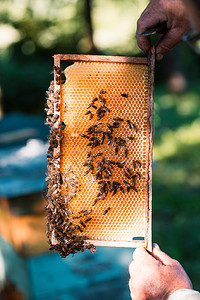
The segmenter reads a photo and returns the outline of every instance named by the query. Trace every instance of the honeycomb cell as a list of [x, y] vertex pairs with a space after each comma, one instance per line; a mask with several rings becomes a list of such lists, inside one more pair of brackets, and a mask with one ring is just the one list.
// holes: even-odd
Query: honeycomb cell
[[[80, 220], [86, 225], [81, 232], [77, 230], [77, 235], [86, 236], [92, 240], [117, 241], [132, 241], [133, 237], [146, 236], [146, 215], [148, 199], [148, 174], [149, 170], [148, 161], [149, 134], [148, 119], [150, 108], [148, 102], [148, 65], [123, 63], [91, 62], [76, 62], [64, 70], [66, 80], [61, 86], [61, 103], [60, 120], [67, 125], [63, 131], [64, 137], [61, 143], [61, 151], [60, 170], [63, 175], [62, 194], [66, 200], [66, 204], [73, 213], [70, 215], [71, 221], [74, 225], [80, 224]], [[106, 189], [107, 193], [105, 199], [101, 199], [94, 203], [99, 191], [98, 188], [101, 181], [106, 182]], [[89, 135], [87, 130], [92, 126], [96, 130]], [[102, 118], [98, 120], [98, 110], [103, 111]], [[75, 176], [76, 188], [73, 187], [72, 176]], [[119, 183], [117, 190], [112, 186], [113, 182]], [[87, 163], [90, 151], [92, 158], [92, 162]], [[97, 173], [100, 168], [101, 176], [97, 179]], [[89, 170], [89, 166], [94, 169], [93, 171]], [[85, 214], [80, 212], [88, 210]], [[97, 145], [93, 147], [95, 140]], [[108, 164], [111, 160], [114, 164]], [[102, 162], [103, 167], [99, 166]], [[111, 185], [110, 189], [108, 181]]]

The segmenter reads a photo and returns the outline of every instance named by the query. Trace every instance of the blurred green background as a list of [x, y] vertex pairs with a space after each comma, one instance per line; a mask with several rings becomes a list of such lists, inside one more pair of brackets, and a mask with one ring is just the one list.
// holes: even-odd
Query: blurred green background
[[[45, 93], [53, 76], [53, 61], [52, 56], [57, 53], [83, 53], [113, 55], [143, 55], [137, 46], [135, 35], [137, 20], [148, 2], [144, 0], [45, 0], [0, 0], [0, 92], [1, 116], [14, 111], [37, 115], [44, 117]], [[192, 280], [195, 289], [200, 290], [200, 165], [200, 89], [199, 81], [200, 77], [200, 58], [185, 44], [181, 43], [177, 46], [160, 62], [156, 63], [155, 100], [154, 144], [153, 197], [153, 241], [158, 243], [164, 251], [181, 262]]]

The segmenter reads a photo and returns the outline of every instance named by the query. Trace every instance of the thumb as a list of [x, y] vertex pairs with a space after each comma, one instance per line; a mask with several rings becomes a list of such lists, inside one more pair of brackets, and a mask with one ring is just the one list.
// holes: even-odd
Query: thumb
[[158, 260], [164, 265], [170, 265], [172, 262], [172, 258], [162, 251], [160, 249], [158, 245], [156, 244], [154, 245], [153, 246], [153, 252], [152, 252], [154, 257]]
[[156, 261], [154, 255], [148, 251], [144, 248], [143, 247], [139, 247], [135, 249], [133, 255], [133, 261], [139, 263], [145, 264], [146, 263], [151, 263]]
[[135, 249], [133, 253], [133, 260], [136, 261], [143, 261], [149, 258], [150, 256], [148, 252], [147, 252], [145, 248], [141, 247], [139, 247]]

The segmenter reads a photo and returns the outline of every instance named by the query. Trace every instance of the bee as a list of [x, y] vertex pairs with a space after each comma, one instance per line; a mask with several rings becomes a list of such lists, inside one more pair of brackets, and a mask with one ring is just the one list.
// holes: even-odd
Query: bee
[[102, 153], [98, 153], [97, 152], [96, 157], [101, 156], [104, 154]]
[[101, 121], [100, 123], [95, 124], [95, 127], [103, 126], [102, 125]]
[[126, 159], [128, 155], [128, 149], [125, 149], [125, 152], [124, 155]]
[[88, 109], [91, 107], [91, 104], [90, 104], [85, 108]]
[[91, 114], [91, 111], [89, 110], [87, 111], [86, 111], [85, 115], [87, 115]]
[[90, 137], [88, 135], [84, 134], [80, 134], [81, 137], [89, 139]]
[[136, 163], [133, 159], [133, 167], [135, 171], [136, 168]]
[[108, 179], [110, 179], [108, 178], [112, 176], [112, 173], [110, 169], [108, 167], [105, 171], [105, 173], [104, 177]]
[[117, 128], [119, 127], [119, 122], [113, 122], [112, 127]]
[[112, 187], [116, 187], [114, 186], [119, 187], [120, 185], [120, 183], [116, 181], [114, 181], [113, 180]]
[[113, 196], [117, 193], [117, 187], [115, 187], [112, 193], [112, 197]]
[[85, 229], [86, 227], [86, 225], [85, 224], [81, 219], [80, 223]]
[[127, 122], [129, 129], [132, 129], [132, 126], [130, 120], [127, 120]]
[[103, 108], [109, 113], [110, 113], [110, 109], [104, 105], [103, 104]]
[[138, 165], [138, 167], [141, 167], [141, 165], [140, 161], [137, 160], [135, 161]]
[[77, 228], [80, 232], [84, 232], [83, 231], [78, 224], [77, 226], [76, 224], [76, 230]]
[[100, 143], [101, 144], [103, 144], [105, 139], [105, 135], [104, 132], [101, 138]]
[[131, 176], [132, 174], [131, 170], [127, 167], [125, 167], [126, 170]]
[[84, 176], [87, 176], [90, 172], [88, 169], [84, 174]]
[[67, 106], [65, 102], [64, 107], [64, 113], [68, 112], [67, 111]]
[[106, 163], [110, 165], [112, 164], [113, 165], [117, 164], [114, 162], [116, 161], [111, 160], [107, 160], [107, 162]]
[[54, 66], [55, 73], [56, 72], [61, 73], [61, 68], [57, 66]]
[[135, 131], [137, 134], [138, 130], [136, 126], [135, 125], [135, 124], [132, 123], [132, 127]]
[[114, 148], [115, 147], [117, 143], [117, 137], [115, 137], [113, 143]]
[[97, 126], [94, 125], [90, 126], [86, 131], [88, 135], [89, 133], [89, 135], [93, 133], [94, 133], [95, 129], [95, 127]]
[[81, 215], [77, 216], [74, 216], [71, 218], [76, 219], [82, 218], [81, 217]]
[[117, 143], [120, 147], [125, 147], [126, 145], [125, 146], [126, 142], [126, 141], [120, 137], [119, 136]]
[[124, 180], [123, 179], [124, 184], [128, 187], [130, 188], [131, 187], [130, 183]]
[[140, 179], [141, 179], [141, 174], [138, 172], [136, 172], [137, 177]]
[[86, 145], [87, 146], [89, 147], [93, 145], [93, 142], [91, 142]]
[[68, 210], [70, 214], [73, 214], [73, 212], [68, 206]]
[[102, 102], [103, 106], [105, 106], [106, 102], [106, 101], [103, 97]]
[[105, 113], [102, 113], [101, 115], [97, 117], [97, 121], [101, 120], [105, 115]]
[[66, 202], [70, 202], [75, 196], [76, 195], [72, 196], [70, 196], [67, 200], [66, 198]]
[[107, 92], [106, 91], [102, 89], [100, 92], [100, 94], [106, 94]]
[[122, 192], [123, 193], [124, 193], [124, 189], [123, 186], [119, 185], [121, 186], [119, 187]]
[[110, 135], [108, 138], [107, 145], [110, 145], [112, 141], [113, 136]]
[[87, 210], [82, 210], [77, 213], [81, 214], [87, 212]]
[[138, 192], [137, 188], [135, 186], [131, 186], [132, 189], [136, 192]]
[[55, 103], [55, 110], [58, 112], [60, 109], [60, 104], [59, 103]]
[[126, 178], [131, 179], [130, 173], [129, 175], [125, 170], [124, 173], [125, 177], [128, 177]]
[[127, 98], [128, 98], [128, 94], [124, 93], [122, 93], [121, 96]]
[[86, 209], [86, 211], [83, 215], [85, 216], [91, 213], [92, 211], [92, 210], [91, 208], [88, 212]]
[[94, 99], [93, 97], [92, 103], [96, 102], [97, 100], [98, 102], [98, 98], [96, 96]]
[[128, 136], [129, 141], [130, 140], [134, 140], [135, 138], [131, 136]]
[[53, 146], [51, 147], [57, 148], [58, 146], [58, 140], [54, 139], [51, 144]]
[[87, 154], [87, 158], [89, 158], [92, 154], [92, 152], [90, 150]]
[[120, 122], [124, 121], [124, 119], [116, 117], [114, 117], [113, 120], [115, 121], [119, 121]]
[[104, 132], [101, 130], [96, 130], [95, 133], [98, 134], [99, 134]]
[[86, 219], [85, 222], [86, 223], [90, 221], [91, 220], [93, 219], [90, 217]]
[[110, 129], [112, 129], [113, 126], [107, 123], [106, 126]]
[[94, 114], [91, 113], [89, 117], [89, 121], [90, 120], [94, 117]]
[[103, 215], [107, 214], [108, 212], [111, 208], [109, 206], [103, 213]]
[[123, 162], [116, 162], [117, 167], [122, 168], [123, 168], [125, 161], [121, 161]]

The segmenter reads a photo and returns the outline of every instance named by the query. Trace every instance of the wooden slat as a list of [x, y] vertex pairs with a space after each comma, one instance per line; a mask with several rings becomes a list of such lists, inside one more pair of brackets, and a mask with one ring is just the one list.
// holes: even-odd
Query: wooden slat
[[150, 107], [149, 126], [150, 130], [149, 131], [149, 165], [148, 192], [148, 198], [147, 226], [148, 226], [147, 231], [147, 240], [148, 244], [146, 246], [149, 251], [152, 251], [152, 172], [153, 152], [153, 124], [154, 104], [154, 83], [155, 63], [155, 46], [153, 46], [150, 50], [148, 56], [148, 66], [149, 72], [148, 83], [149, 103]]
[[117, 62], [126, 63], [143, 64], [147, 64], [148, 62], [147, 58], [145, 57], [135, 57], [117, 56], [110, 56], [92, 55], [86, 55], [68, 54], [57, 54], [55, 55], [54, 56], [54, 61], [58, 62], [58, 60], [63, 61], [70, 61], [74, 62], [78, 61], [93, 62]]
[[129, 248], [144, 247], [145, 245], [145, 241], [141, 240], [129, 241], [112, 241], [96, 240], [86, 240], [86, 243], [90, 243], [94, 245], [95, 246], [101, 246], [118, 247], [125, 247]]
[[59, 83], [61, 82], [57, 83], [57, 75], [59, 75], [58, 69], [59, 71], [60, 67], [60, 55], [54, 55], [54, 84], [61, 84]]

